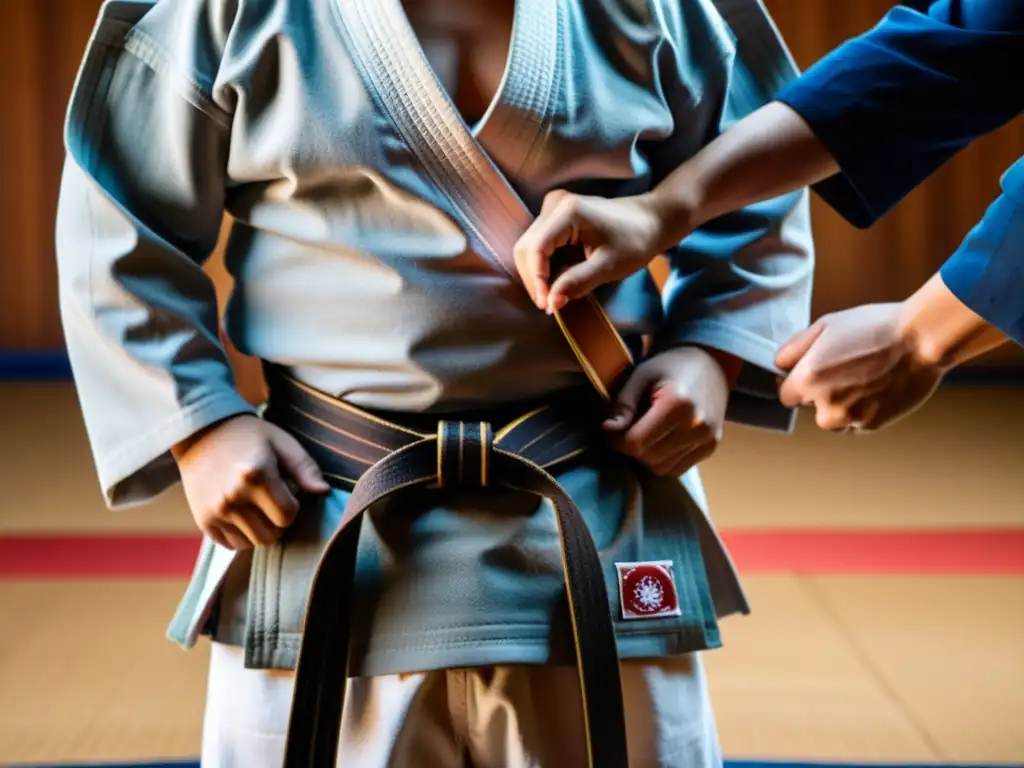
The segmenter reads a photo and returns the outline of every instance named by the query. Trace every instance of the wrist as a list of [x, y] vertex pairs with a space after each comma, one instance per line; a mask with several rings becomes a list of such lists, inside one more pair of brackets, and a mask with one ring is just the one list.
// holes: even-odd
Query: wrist
[[999, 344], [999, 334], [983, 319], [965, 305], [947, 288], [940, 275], [936, 274], [921, 288], [901, 304], [898, 329], [901, 338], [915, 361], [922, 366], [946, 371]]
[[703, 196], [700, 185], [694, 180], [688, 183], [676, 182], [670, 186], [663, 183], [642, 196], [642, 202], [652, 213], [656, 222], [655, 247], [656, 252], [663, 253], [676, 246], [702, 223], [701, 216]]
[[252, 416], [248, 413], [237, 413], [225, 418], [219, 419], [201, 428], [194, 432], [188, 437], [172, 446], [170, 450], [172, 457], [176, 462], [180, 462], [193, 447], [211, 432], [228, 422], [235, 419], [246, 416]]

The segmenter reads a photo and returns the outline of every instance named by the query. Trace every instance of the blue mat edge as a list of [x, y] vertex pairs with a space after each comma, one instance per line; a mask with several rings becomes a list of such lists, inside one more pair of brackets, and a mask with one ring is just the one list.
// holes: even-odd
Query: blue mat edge
[[[781, 761], [744, 759], [746, 760], [725, 760], [725, 768], [1024, 768], [1024, 764], [1008, 763], [906, 763]], [[173, 762], [151, 762], [133, 763], [118, 762], [112, 763], [104, 762], [48, 764], [29, 764], [9, 765], [5, 768], [199, 768], [199, 762], [186, 760]]]
[[[29, 350], [21, 351], [0, 349], [0, 382], [54, 382], [69, 381], [71, 377], [71, 367], [66, 353], [62, 350], [45, 351]], [[943, 382], [950, 386], [993, 387], [1024, 387], [1024, 368], [1007, 366], [984, 366], [976, 368], [965, 368], [952, 371]]]

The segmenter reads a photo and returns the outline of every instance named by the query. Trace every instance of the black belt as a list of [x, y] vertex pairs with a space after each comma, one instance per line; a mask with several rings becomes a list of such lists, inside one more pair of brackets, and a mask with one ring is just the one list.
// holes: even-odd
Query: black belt
[[438, 421], [434, 433], [407, 428], [356, 408], [295, 381], [280, 370], [267, 367], [270, 396], [264, 417], [292, 433], [316, 460], [328, 482], [352, 491], [338, 530], [327, 543], [310, 588], [297, 667], [284, 768], [335, 768], [348, 667], [349, 639], [348, 622], [353, 603], [353, 582], [362, 513], [392, 494], [407, 488], [489, 486], [527, 492], [549, 499], [556, 514], [581, 689], [588, 758], [590, 768], [624, 768], [627, 764], [625, 721], [616, 640], [601, 562], [594, 541], [575, 504], [547, 469], [572, 459], [594, 446], [593, 411], [582, 404], [536, 408], [494, 432], [489, 422]]

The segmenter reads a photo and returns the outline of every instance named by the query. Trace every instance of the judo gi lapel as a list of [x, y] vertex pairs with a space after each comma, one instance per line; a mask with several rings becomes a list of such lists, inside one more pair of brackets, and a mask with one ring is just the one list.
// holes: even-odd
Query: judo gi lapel
[[[398, 0], [332, 0], [350, 49], [370, 93], [419, 160], [431, 181], [447, 198], [454, 213], [483, 254], [519, 283], [513, 256], [515, 244], [534, 218], [531, 212], [472, 133], [434, 73]], [[519, 0], [505, 75], [485, 120], [493, 117], [503, 99], [523, 117], [518, 126], [482, 126], [484, 130], [511, 142], [525, 160], [542, 130], [545, 111], [557, 84], [563, 57], [559, 57], [560, 4], [549, 0]], [[576, 358], [598, 392], [607, 398], [634, 362], [630, 351], [596, 299], [589, 296], [566, 307], [555, 315]]]
[[[433, 71], [402, 8], [400, 0], [334, 0], [339, 18], [370, 92], [422, 164], [434, 185], [446, 195], [454, 212], [487, 257], [518, 280], [512, 254], [515, 243], [531, 222], [533, 216], [474, 136]], [[492, 117], [494, 104], [508, 91], [524, 93], [523, 80], [529, 80], [530, 103], [545, 105], [556, 78], [558, 21], [557, 4], [548, 1], [520, 0], [530, 7], [516, 9], [516, 25], [530, 24], [528, 33], [514, 29], [505, 76], [486, 119]], [[540, 121], [523, 120], [524, 129], [539, 130]], [[532, 145], [532, 137], [522, 136], [518, 140]], [[523, 58], [530, 64], [519, 65]]]

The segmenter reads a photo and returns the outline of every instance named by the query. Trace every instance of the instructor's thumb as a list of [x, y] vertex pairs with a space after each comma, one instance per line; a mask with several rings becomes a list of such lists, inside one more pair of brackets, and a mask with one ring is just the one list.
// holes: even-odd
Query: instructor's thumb
[[326, 493], [331, 489], [316, 463], [297, 440], [289, 434], [275, 426], [269, 431], [268, 438], [282, 468], [285, 475], [294, 481], [302, 489], [310, 493]]
[[653, 383], [654, 377], [654, 370], [640, 366], [634, 371], [620, 391], [609, 415], [602, 425], [606, 431], [615, 432], [622, 432], [629, 428], [635, 419], [642, 400]]

